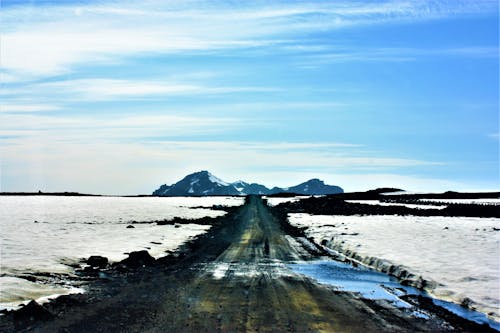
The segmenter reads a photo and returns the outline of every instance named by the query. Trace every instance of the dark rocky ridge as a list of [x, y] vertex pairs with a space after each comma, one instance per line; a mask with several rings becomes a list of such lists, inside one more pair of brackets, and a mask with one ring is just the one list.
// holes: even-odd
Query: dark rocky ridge
[[[296, 202], [289, 202], [280, 204], [279, 208], [284, 210], [289, 213], [304, 213], [320, 215], [401, 215], [424, 216], [442, 216], [465, 217], [485, 217], [500, 218], [500, 207], [493, 205], [450, 203], [443, 203], [447, 207], [440, 209], [427, 209], [411, 208], [403, 206], [391, 205], [387, 206], [348, 202], [344, 200], [379, 200], [390, 203], [407, 203], [420, 204], [420, 201], [410, 201], [390, 196], [391, 201], [386, 200], [382, 197], [373, 196], [371, 193], [366, 192], [362, 195], [351, 196], [349, 192], [345, 195], [336, 195], [321, 197], [314, 197], [306, 198]], [[440, 204], [436, 202], [430, 202], [434, 205]]]
[[270, 189], [263, 185], [255, 183], [248, 183], [240, 180], [232, 183], [225, 182], [217, 178], [207, 171], [201, 171], [188, 175], [178, 182], [172, 185], [161, 185], [158, 189], [153, 192], [153, 196], [199, 196], [222, 195], [270, 195], [278, 193], [292, 193], [302, 195], [322, 195], [343, 193], [343, 189], [339, 186], [329, 185], [318, 179], [312, 179], [298, 185], [287, 188], [274, 187]]

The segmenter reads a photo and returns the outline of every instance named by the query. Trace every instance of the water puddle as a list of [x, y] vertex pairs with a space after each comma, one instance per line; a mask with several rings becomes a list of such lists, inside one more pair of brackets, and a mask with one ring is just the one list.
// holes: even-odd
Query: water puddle
[[364, 267], [354, 267], [348, 264], [329, 260], [319, 260], [321, 261], [301, 262], [288, 265], [295, 272], [310, 277], [322, 284], [326, 284], [334, 286], [343, 291], [359, 293], [364, 299], [379, 300], [385, 300], [406, 311], [415, 317], [428, 319], [429, 315], [400, 298], [405, 295], [421, 295], [432, 299], [435, 305], [440, 306], [461, 317], [481, 324], [485, 323], [495, 329], [500, 331], [500, 323], [494, 321], [488, 318], [485, 314], [467, 309], [456, 304], [432, 298], [427, 294], [415, 288], [401, 285], [396, 278], [390, 276]]

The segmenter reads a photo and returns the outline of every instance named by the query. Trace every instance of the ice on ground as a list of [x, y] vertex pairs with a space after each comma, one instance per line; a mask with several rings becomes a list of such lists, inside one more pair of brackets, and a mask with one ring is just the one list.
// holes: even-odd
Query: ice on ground
[[366, 204], [370, 205], [391, 206], [402, 206], [414, 209], [443, 209], [447, 207], [446, 205], [442, 206], [443, 205], [422, 205], [416, 204], [396, 203], [382, 202], [378, 200], [345, 200], [345, 202], [352, 203]]
[[437, 285], [428, 285], [428, 291], [438, 298], [461, 303], [470, 299], [472, 306], [498, 320], [500, 316], [499, 306], [500, 302], [500, 235], [500, 220], [493, 218], [392, 216], [313, 216], [306, 214], [289, 214], [289, 220], [294, 226], [307, 227], [306, 234], [318, 243], [326, 241], [328, 246], [357, 259], [378, 269], [388, 271], [392, 270], [402, 272], [406, 270], [428, 281], [436, 281]]

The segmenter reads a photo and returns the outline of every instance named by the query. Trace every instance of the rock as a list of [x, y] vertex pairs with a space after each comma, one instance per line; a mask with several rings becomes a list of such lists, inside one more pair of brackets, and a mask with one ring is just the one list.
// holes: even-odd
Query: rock
[[14, 313], [14, 320], [17, 322], [25, 322], [29, 321], [29, 322], [37, 320], [47, 320], [53, 317], [52, 313], [51, 313], [35, 301], [33, 300], [26, 305]]
[[31, 282], [36, 283], [38, 279], [37, 278], [36, 276], [21, 276], [23, 277], [19, 277], [21, 278]]
[[466, 297], [464, 298], [463, 298], [460, 305], [465, 308], [470, 308], [472, 303], [473, 303], [471, 299]]
[[129, 228], [127, 229], [132, 228], [136, 228], [132, 225], [129, 225], [125, 228]]
[[86, 263], [92, 267], [104, 268], [107, 266], [108, 262], [108, 258], [101, 256], [91, 256], [87, 259]]
[[142, 251], [135, 251], [130, 253], [128, 258], [125, 259], [120, 262], [128, 267], [135, 268], [143, 266], [149, 266], [155, 263], [156, 260], [145, 250], [140, 250]]

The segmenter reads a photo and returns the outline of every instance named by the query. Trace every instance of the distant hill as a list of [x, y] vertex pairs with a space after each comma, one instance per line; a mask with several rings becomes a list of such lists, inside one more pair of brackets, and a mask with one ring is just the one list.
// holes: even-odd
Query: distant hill
[[264, 195], [269, 195], [279, 193], [293, 193], [305, 195], [319, 195], [343, 193], [343, 189], [339, 186], [327, 185], [322, 181], [318, 179], [313, 179], [295, 186], [284, 188], [275, 187], [270, 189], [263, 185], [255, 183], [248, 183], [240, 180], [235, 182], [229, 183], [218, 178], [207, 171], [200, 171], [186, 176], [181, 180], [174, 184], [170, 185], [162, 185], [152, 193], [156, 196], [199, 196], [222, 195], [247, 195], [251, 194]]

